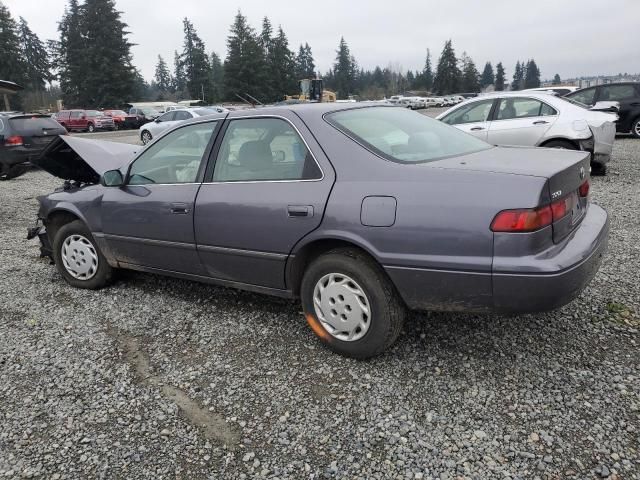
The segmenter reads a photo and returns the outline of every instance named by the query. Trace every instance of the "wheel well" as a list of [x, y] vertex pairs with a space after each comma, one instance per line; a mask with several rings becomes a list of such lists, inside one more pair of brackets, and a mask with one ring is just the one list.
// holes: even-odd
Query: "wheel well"
[[70, 212], [66, 211], [55, 211], [48, 216], [45, 223], [47, 234], [52, 245], [57, 232], [62, 226], [72, 222], [79, 219], [79, 217]]
[[553, 138], [548, 140], [547, 140], [541, 144], [540, 143], [540, 147], [544, 147], [550, 143], [553, 142], [563, 142], [572, 145], [576, 150], [580, 150], [580, 146], [579, 143], [573, 140], [568, 139], [564, 138]]
[[298, 296], [300, 292], [300, 287], [305, 270], [310, 263], [317, 258], [327, 252], [339, 248], [350, 248], [358, 250], [362, 252], [377, 262], [368, 251], [357, 245], [348, 241], [336, 239], [320, 239], [312, 242], [306, 245], [297, 252], [292, 263], [288, 269], [288, 274], [287, 283], [290, 287], [294, 295]]

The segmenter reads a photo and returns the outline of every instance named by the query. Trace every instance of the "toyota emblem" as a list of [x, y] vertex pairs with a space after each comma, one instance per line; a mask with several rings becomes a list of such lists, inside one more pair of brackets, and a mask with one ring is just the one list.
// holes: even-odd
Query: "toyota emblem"
[[579, 173], [580, 177], [581, 180], [585, 178], [585, 170], [583, 166], [581, 166], [580, 169]]

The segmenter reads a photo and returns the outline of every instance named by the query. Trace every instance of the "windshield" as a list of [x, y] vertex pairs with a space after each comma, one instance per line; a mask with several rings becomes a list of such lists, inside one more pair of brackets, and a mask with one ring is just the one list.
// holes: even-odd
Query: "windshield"
[[369, 107], [335, 112], [328, 115], [327, 119], [331, 124], [381, 157], [401, 163], [421, 163], [433, 161], [441, 158], [466, 154], [492, 148], [489, 144], [450, 126], [421, 114], [404, 109], [383, 107]]
[[139, 109], [146, 115], [160, 115], [160, 114], [157, 110], [149, 108], [141, 108], [143, 109]]
[[92, 110], [87, 110], [86, 113], [86, 115], [90, 117], [95, 117], [103, 115], [101, 114], [103, 113], [98, 111]]

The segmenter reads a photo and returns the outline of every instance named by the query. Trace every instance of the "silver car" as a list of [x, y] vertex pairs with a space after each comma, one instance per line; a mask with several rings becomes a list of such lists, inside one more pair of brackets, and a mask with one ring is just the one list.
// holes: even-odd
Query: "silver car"
[[198, 108], [185, 108], [168, 111], [154, 120], [143, 125], [139, 128], [141, 141], [145, 145], [158, 136], [163, 132], [168, 130], [183, 121], [208, 115], [219, 113], [225, 113], [229, 111], [222, 107], [200, 107]]
[[604, 174], [612, 151], [616, 128], [617, 114], [597, 111], [598, 105], [590, 108], [579, 103], [546, 93], [524, 92], [506, 92], [493, 95], [478, 97], [466, 101], [446, 111], [435, 118], [495, 145], [514, 146], [536, 146], [587, 151], [591, 153], [591, 164], [594, 174]]

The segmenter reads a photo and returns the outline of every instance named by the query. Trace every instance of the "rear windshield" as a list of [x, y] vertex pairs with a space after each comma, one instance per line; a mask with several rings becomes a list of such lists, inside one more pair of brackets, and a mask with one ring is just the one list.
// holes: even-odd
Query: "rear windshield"
[[28, 117], [18, 117], [9, 119], [10, 124], [15, 131], [24, 133], [45, 130], [62, 130], [63, 128], [59, 123], [52, 118], [47, 116], [32, 116]]
[[401, 163], [424, 163], [452, 156], [457, 156], [492, 148], [489, 144], [455, 128], [416, 112], [400, 108], [380, 107], [367, 107], [331, 113], [325, 118], [334, 126], [367, 148], [383, 158]]
[[158, 114], [159, 116], [159, 112], [156, 110], [148, 108], [143, 108], [138, 110], [142, 111], [145, 115], [150, 114], [148, 115]]

